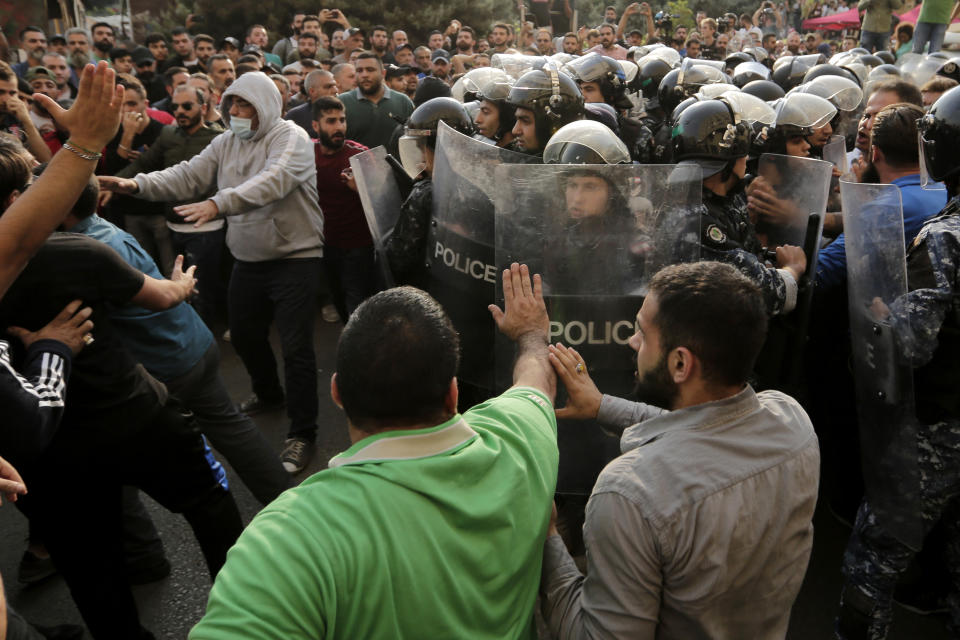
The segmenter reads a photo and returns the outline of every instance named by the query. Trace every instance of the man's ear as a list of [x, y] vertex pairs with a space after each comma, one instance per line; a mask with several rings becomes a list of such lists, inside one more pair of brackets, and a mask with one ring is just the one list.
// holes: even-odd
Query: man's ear
[[318, 123], [319, 122], [315, 120], [311, 122], [311, 125], [314, 131], [319, 134], [320, 132], [320, 128]]
[[334, 402], [339, 408], [343, 409], [342, 401], [337, 382], [337, 375], [335, 372], [331, 377], [330, 385], [330, 389], [331, 397]]
[[458, 401], [459, 397], [457, 378], [455, 376], [451, 381], [444, 399], [445, 409], [448, 414], [452, 414], [457, 412]]
[[694, 376], [699, 368], [699, 363], [691, 351], [685, 347], [677, 347], [671, 351], [668, 357], [668, 370], [672, 379], [677, 385], [691, 380]]
[[882, 150], [876, 145], [871, 145], [871, 154], [870, 161], [875, 165], [879, 162], [881, 162], [885, 159]]

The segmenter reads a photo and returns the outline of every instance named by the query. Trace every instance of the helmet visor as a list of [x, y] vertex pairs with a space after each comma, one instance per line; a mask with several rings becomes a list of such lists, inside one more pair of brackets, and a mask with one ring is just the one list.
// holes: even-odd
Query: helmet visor
[[927, 115], [918, 122], [920, 130], [918, 134], [919, 158], [921, 187], [925, 190], [945, 190], [946, 188], [944, 184], [933, 179], [930, 174], [930, 163], [932, 159], [931, 154], [933, 151], [933, 142], [924, 138], [925, 121], [931, 121], [933, 116]]
[[425, 143], [425, 137], [419, 136], [404, 135], [400, 138], [398, 146], [401, 163], [405, 171], [411, 178], [415, 179], [421, 175], [426, 167], [426, 161], [424, 149]]

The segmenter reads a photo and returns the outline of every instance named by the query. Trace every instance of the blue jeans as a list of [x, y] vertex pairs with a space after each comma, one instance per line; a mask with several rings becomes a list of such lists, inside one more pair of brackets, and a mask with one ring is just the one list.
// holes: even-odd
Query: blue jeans
[[221, 260], [225, 243], [226, 227], [219, 230], [194, 233], [170, 232], [174, 253], [184, 255], [184, 269], [194, 265], [197, 267], [198, 293], [191, 302], [208, 328], [212, 328], [217, 315], [217, 310], [224, 298], [224, 287], [221, 276]]
[[883, 50], [888, 50], [891, 31], [881, 32], [877, 32], [862, 30], [860, 37], [860, 45], [872, 52]]
[[320, 279], [320, 258], [303, 258], [258, 262], [236, 261], [228, 288], [228, 309], [232, 343], [250, 375], [254, 393], [265, 402], [278, 402], [283, 396], [277, 370], [277, 363], [269, 341], [270, 326], [275, 321], [279, 334], [284, 364], [284, 374], [287, 390], [287, 412], [291, 422], [288, 437], [302, 437], [312, 441], [316, 439], [318, 404], [316, 358], [313, 345], [316, 311], [316, 302]]
[[947, 24], [924, 22], [918, 22], [914, 32], [912, 53], [923, 53], [925, 44], [929, 43], [929, 53], [934, 53], [941, 49], [948, 25]]

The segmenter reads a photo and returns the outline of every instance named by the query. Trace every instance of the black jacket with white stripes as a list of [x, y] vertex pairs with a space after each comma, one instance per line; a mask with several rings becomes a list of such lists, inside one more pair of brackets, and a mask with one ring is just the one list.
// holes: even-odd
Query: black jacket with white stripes
[[56, 434], [65, 406], [66, 385], [69, 375], [72, 356], [70, 347], [58, 341], [45, 339], [36, 341], [27, 349], [19, 371], [14, 368], [10, 344], [0, 339], [0, 438], [0, 454], [15, 466], [25, 466], [41, 454]]

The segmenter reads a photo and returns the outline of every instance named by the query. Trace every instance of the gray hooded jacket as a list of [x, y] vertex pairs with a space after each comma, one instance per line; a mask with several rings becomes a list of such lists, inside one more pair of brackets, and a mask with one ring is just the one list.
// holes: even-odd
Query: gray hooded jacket
[[247, 100], [257, 111], [259, 124], [254, 136], [243, 141], [230, 130], [218, 136], [198, 155], [164, 170], [135, 176], [140, 190], [136, 197], [151, 200], [172, 201], [203, 197], [214, 183], [219, 188], [212, 199], [222, 215], [228, 216], [226, 243], [237, 260], [250, 262], [322, 256], [323, 242], [323, 216], [318, 204], [314, 147], [305, 131], [294, 123], [282, 120], [280, 96], [273, 81], [262, 72], [249, 72], [238, 78], [223, 95], [222, 114], [228, 123], [230, 104], [235, 95]]

